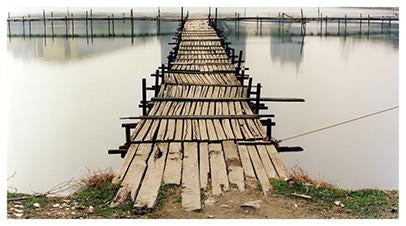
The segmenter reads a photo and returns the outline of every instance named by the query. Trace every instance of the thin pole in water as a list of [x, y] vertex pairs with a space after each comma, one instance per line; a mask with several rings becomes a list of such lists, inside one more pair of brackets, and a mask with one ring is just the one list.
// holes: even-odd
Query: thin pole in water
[[90, 9], [90, 19], [89, 17], [90, 21], [91, 37], [92, 42], [93, 40], [93, 20], [92, 15], [93, 17], [92, 13], [92, 9]]
[[25, 21], [24, 23], [25, 19], [24, 21], [24, 15], [22, 18], [22, 27], [23, 37], [25, 40]]
[[74, 34], [74, 24], [73, 13], [71, 13], [71, 17], [72, 31], [72, 36], [73, 40], [75, 35]]
[[54, 36], [54, 25], [53, 16], [53, 12], [51, 12], [51, 32], [53, 38]]
[[337, 34], [340, 35], [340, 19], [338, 19], [338, 30]]
[[345, 24], [344, 36], [346, 36], [347, 30], [347, 16], [345, 13], [345, 22], [344, 20]]
[[68, 28], [67, 17], [65, 14], [65, 34], [66, 40], [68, 37]]
[[8, 28], [8, 36], [11, 37], [11, 33], [10, 22], [10, 12], [8, 12], [8, 18], [7, 22]]
[[88, 33], [88, 12], [86, 9], [86, 16], [85, 20], [86, 24], [85, 22], [86, 28], [86, 38], [88, 39], [89, 34]]
[[46, 35], [46, 23], [45, 14], [45, 10], [43, 10], [43, 18], [44, 32], [44, 38]]
[[361, 36], [362, 28], [362, 14], [360, 14], [360, 22], [359, 33]]
[[115, 37], [115, 29], [114, 18], [114, 14], [112, 14], [112, 36]]
[[328, 28], [327, 30], [327, 24], [328, 18], [326, 15], [325, 28], [325, 34], [327, 37], [327, 32]]
[[29, 37], [33, 36], [32, 35], [31, 30], [31, 25], [30, 14], [28, 14], [28, 18], [29, 18], [28, 22], [29, 28]]
[[110, 16], [107, 17], [108, 27], [108, 36], [110, 37], [111, 36], [110, 31]]

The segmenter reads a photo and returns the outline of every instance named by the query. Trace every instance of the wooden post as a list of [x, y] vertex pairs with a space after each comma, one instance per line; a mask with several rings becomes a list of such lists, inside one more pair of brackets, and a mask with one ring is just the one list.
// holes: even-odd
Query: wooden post
[[320, 36], [322, 36], [322, 21], [323, 17], [321, 12], [320, 17]]
[[146, 85], [146, 80], [144, 77], [142, 80], [142, 112], [143, 116], [146, 116], [147, 114], [147, 108], [146, 110], [147, 105], [146, 88], [147, 88]]
[[240, 49], [239, 56], [237, 67], [237, 73], [240, 71], [241, 67], [242, 59], [243, 51], [241, 50]]
[[133, 39], [134, 35], [134, 27], [133, 14], [133, 10], [132, 8], [130, 12], [131, 16], [131, 36]]
[[306, 24], [304, 18], [303, 10], [301, 7], [301, 35], [306, 35], [306, 26], [305, 28]]
[[236, 63], [235, 62], [235, 49], [232, 48], [231, 50], [232, 52], [232, 58], [231, 61], [232, 59], [232, 64]]
[[234, 17], [235, 21], [234, 22], [236, 23], [234, 24], [235, 26], [235, 34], [237, 30], [237, 12], [235, 12], [235, 19]]
[[237, 23], [238, 35], [240, 30], [239, 24], [240, 26], [240, 20], [239, 13], [237, 13]]
[[22, 25], [23, 31], [22, 29], [23, 33], [23, 37], [25, 38], [25, 28], [24, 15], [22, 18]]
[[247, 96], [247, 98], [250, 98], [252, 86], [252, 77], [250, 77], [248, 81]]
[[8, 36], [11, 37], [11, 33], [10, 20], [10, 12], [8, 12], [8, 18], [7, 22], [8, 28]]
[[257, 14], [256, 23], [256, 34], [258, 34], [258, 16]]
[[181, 7], [181, 21], [183, 21], [183, 7]]
[[391, 27], [391, 16], [389, 16], [389, 30]]
[[53, 16], [53, 12], [51, 12], [51, 32], [53, 38], [54, 36], [54, 25]]
[[259, 114], [260, 102], [261, 85], [260, 83], [257, 83], [256, 98], [255, 110], [255, 114]]
[[85, 18], [86, 25], [85, 23], [86, 27], [86, 37], [88, 40], [88, 11], [86, 11], [86, 20]]
[[32, 35], [31, 30], [31, 25], [30, 14], [28, 14], [28, 18], [29, 18], [28, 22], [29, 28], [29, 37], [33, 36]]
[[72, 32], [72, 33], [71, 36], [72, 34], [72, 39], [74, 39], [74, 24], [73, 13], [71, 13], [71, 22], [72, 28], [71, 26]]
[[108, 36], [110, 37], [111, 36], [110, 31], [110, 16], [107, 17], [108, 27]]
[[45, 10], [43, 10], [43, 18], [44, 32], [44, 38], [46, 35], [46, 23], [45, 14]]
[[327, 36], [328, 29], [327, 28], [328, 24], [327, 26], [328, 21], [328, 17], [326, 15], [325, 28], [325, 35]]
[[361, 36], [362, 28], [362, 14], [360, 14], [360, 25], [359, 32]]
[[208, 14], [208, 18], [210, 22], [211, 16], [211, 7], [209, 7], [208, 11], [209, 9]]
[[131, 134], [130, 127], [128, 126], [126, 126], [125, 129], [126, 142], [125, 145], [131, 145]]
[[215, 27], [217, 30], [217, 15], [218, 17], [217, 13], [218, 15], [217, 6], [215, 9]]
[[272, 118], [271, 117], [267, 119], [266, 127], [267, 129], [267, 136], [270, 140], [272, 137], [272, 126], [276, 125], [274, 124], [276, 123], [272, 122]]
[[114, 14], [112, 14], [112, 21], [111, 19], [112, 23], [112, 36], [115, 37], [115, 27], [114, 18]]
[[90, 19], [89, 17], [90, 21], [90, 26], [91, 34], [91, 38], [93, 41], [93, 24], [92, 13], [92, 9], [90, 9]]
[[[163, 84], [165, 81], [164, 77], [165, 79], [164, 75], [165, 75], [164, 71], [165, 73], [165, 64], [163, 64], [161, 65], [162, 69], [161, 74], [162, 72], [161, 77], [161, 83]], [[169, 68], [169, 63], [168, 66]]]
[[345, 13], [345, 21], [344, 19], [345, 27], [344, 34], [346, 37], [347, 27], [347, 16]]
[[243, 87], [244, 86], [244, 82], [245, 70], [241, 70], [241, 74], [239, 78], [241, 86]]
[[68, 28], [67, 17], [65, 14], [65, 36], [67, 40], [68, 34]]
[[370, 16], [368, 13], [368, 30], [367, 34], [369, 37], [370, 29]]
[[[154, 96], [157, 97], [159, 92], [159, 87], [158, 89], [159, 85], [159, 70], [156, 70], [155, 77], [155, 89]], [[162, 70], [164, 70], [163, 67]]]

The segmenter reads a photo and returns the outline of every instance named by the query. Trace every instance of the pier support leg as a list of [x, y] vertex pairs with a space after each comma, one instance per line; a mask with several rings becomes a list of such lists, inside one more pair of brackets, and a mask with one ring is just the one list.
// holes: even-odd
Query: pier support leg
[[146, 116], [147, 114], [147, 99], [146, 94], [147, 96], [146, 91], [147, 89], [146, 84], [146, 80], [144, 77], [142, 80], [142, 112], [143, 116]]
[[254, 113], [257, 114], [259, 114], [260, 102], [261, 84], [259, 83], [257, 83], [256, 98], [255, 111]]

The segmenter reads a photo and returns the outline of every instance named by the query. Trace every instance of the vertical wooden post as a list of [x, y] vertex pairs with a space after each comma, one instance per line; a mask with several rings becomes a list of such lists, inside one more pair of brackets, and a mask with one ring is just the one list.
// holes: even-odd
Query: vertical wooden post
[[[155, 89], [154, 96], [156, 97], [158, 96], [159, 88], [158, 89], [159, 85], [159, 70], [156, 70], [155, 77]], [[162, 70], [164, 70], [163, 67]]]
[[247, 98], [250, 98], [252, 86], [252, 77], [250, 77], [248, 81], [247, 96]]
[[111, 36], [110, 31], [110, 16], [107, 17], [108, 27], [108, 36], [110, 37]]
[[75, 35], [74, 30], [74, 22], [73, 13], [71, 13], [71, 22], [72, 28], [71, 26], [72, 31], [72, 35], [71, 33], [72, 37], [73, 40]]
[[391, 16], [389, 16], [389, 30], [391, 27]]
[[359, 31], [360, 35], [361, 35], [362, 29], [362, 14], [360, 14], [360, 22], [359, 26], [360, 24]]
[[92, 13], [92, 9], [90, 9], [90, 19], [89, 17], [90, 21], [90, 26], [91, 34], [91, 38], [93, 41], [93, 22]]
[[146, 80], [144, 77], [142, 80], [142, 112], [143, 116], [146, 116], [147, 114], [147, 108], [146, 110], [147, 105], [146, 98], [147, 100], [146, 93]]
[[328, 21], [328, 17], [326, 15], [325, 28], [325, 35], [327, 36], [328, 29], [327, 28], [328, 24], [327, 26]]
[[133, 10], [132, 8], [130, 12], [131, 16], [131, 36], [133, 39], [134, 35], [134, 27], [133, 14]]
[[43, 18], [44, 32], [44, 38], [46, 35], [46, 23], [45, 14], [45, 10], [43, 10]]
[[239, 13], [237, 13], [237, 25], [238, 33], [239, 35], [240, 27], [240, 25], [239, 27], [240, 23], [240, 20]]
[[22, 18], [22, 30], [23, 36], [25, 39], [25, 24], [24, 15]]
[[244, 82], [245, 70], [241, 70], [241, 74], [239, 78], [240, 78], [240, 83], [242, 87], [244, 86]]
[[267, 119], [266, 127], [267, 129], [267, 136], [270, 140], [272, 137], [272, 126], [276, 124], [272, 122], [272, 118], [271, 117]]
[[258, 20], [258, 16], [257, 14], [256, 23], [256, 34], [258, 34], [258, 25], [259, 21]]
[[51, 12], [51, 32], [53, 38], [54, 36], [54, 25], [53, 16], [53, 12]]
[[231, 61], [232, 59], [232, 64], [236, 63], [235, 62], [235, 49], [233, 48], [231, 49], [232, 53], [232, 58]]
[[218, 14], [217, 7], [215, 9], [215, 27], [217, 30], [217, 18]]
[[131, 133], [130, 128], [131, 127], [127, 126], [126, 125], [125, 130], [126, 141], [125, 145], [130, 145], [131, 143]]
[[33, 36], [32, 35], [31, 28], [31, 23], [30, 14], [28, 14], [28, 18], [29, 18], [28, 22], [29, 28], [29, 37]]
[[210, 22], [211, 16], [211, 7], [209, 7], [208, 11], [209, 9], [208, 14], [208, 18]]
[[347, 16], [345, 13], [345, 21], [344, 19], [345, 27], [344, 34], [346, 37], [347, 27]]
[[183, 21], [183, 7], [181, 7], [181, 21]]
[[322, 22], [323, 17], [321, 12], [320, 14], [320, 36], [322, 36], [322, 24], [323, 20]]
[[255, 114], [259, 114], [260, 101], [261, 85], [260, 83], [257, 83], [256, 98], [255, 110]]
[[10, 12], [8, 12], [8, 18], [7, 22], [8, 28], [8, 36], [11, 37], [11, 33], [10, 20]]
[[86, 17], [85, 21], [86, 29], [86, 38], [88, 39], [89, 34], [88, 33], [88, 11], [86, 11]]
[[306, 26], [305, 28], [306, 24], [304, 19], [303, 10], [301, 7], [301, 35], [306, 35]]
[[260, 35], [262, 35], [262, 19], [260, 19]]
[[281, 15], [279, 11], [278, 16], [278, 28], [280, 34], [281, 31]]
[[[163, 64], [161, 65], [162, 69], [161, 74], [162, 72], [161, 77], [161, 83], [163, 84], [165, 81], [165, 76], [164, 78], [165, 74], [164, 71], [165, 73], [165, 64]], [[168, 66], [169, 68], [169, 63]]]
[[235, 34], [237, 30], [237, 12], [235, 12], [235, 16], [234, 20], [235, 18], [234, 22], [236, 23], [234, 23], [235, 27]]
[[112, 14], [112, 36], [115, 37], [115, 27], [114, 18], [114, 14]]
[[68, 28], [67, 17], [65, 14], [65, 34], [66, 40], [68, 37]]
[[368, 29], [367, 34], [369, 37], [370, 29], [370, 16], [368, 13]]
[[239, 56], [237, 67], [237, 74], [238, 74], [241, 68], [242, 59], [243, 51], [241, 50], [240, 49]]

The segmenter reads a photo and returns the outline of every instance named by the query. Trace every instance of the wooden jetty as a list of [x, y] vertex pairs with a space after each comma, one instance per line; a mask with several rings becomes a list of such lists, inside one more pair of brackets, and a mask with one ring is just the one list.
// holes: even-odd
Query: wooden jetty
[[[261, 84], [256, 85], [256, 91], [252, 90], [252, 78], [248, 78], [244, 71], [248, 69], [242, 65], [242, 53], [237, 57], [215, 28], [214, 20], [189, 20], [181, 22], [174, 49], [168, 57], [168, 65], [163, 65], [155, 72], [155, 85], [149, 89], [155, 91], [155, 98], [146, 101], [146, 80], [143, 78], [143, 99], [140, 106], [143, 107], [143, 116], [122, 118], [124, 119], [139, 119], [138, 123], [126, 123], [122, 126], [126, 128], [126, 143], [117, 150], [110, 150], [109, 153], [120, 153], [124, 159], [113, 180], [114, 183], [121, 183], [121, 186], [110, 206], [118, 206], [130, 196], [135, 208], [154, 208], [161, 185], [170, 184], [180, 185], [182, 189], [182, 207], [187, 210], [197, 210], [202, 208], [201, 191], [209, 189], [213, 195], [220, 195], [231, 189], [231, 185], [244, 192], [247, 181], [259, 182], [265, 195], [271, 190], [270, 178], [288, 178], [288, 172], [278, 154], [277, 148], [271, 140], [271, 128], [274, 124], [271, 120], [272, 115], [260, 115], [259, 110], [265, 108], [261, 101], [279, 101], [284, 100], [279, 98], [260, 98]], [[289, 101], [305, 101], [302, 99], [285, 99]], [[248, 79], [248, 85], [243, 84]], [[266, 131], [262, 125], [267, 126]]]

